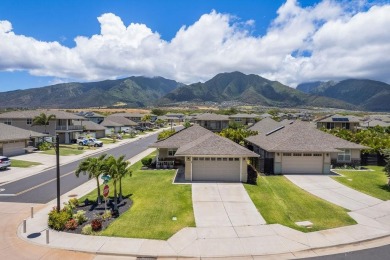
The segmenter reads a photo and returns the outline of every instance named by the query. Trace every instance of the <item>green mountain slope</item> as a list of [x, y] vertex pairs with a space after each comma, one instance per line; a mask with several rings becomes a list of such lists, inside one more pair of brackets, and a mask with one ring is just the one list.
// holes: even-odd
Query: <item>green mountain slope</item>
[[300, 84], [297, 89], [316, 95], [338, 99], [355, 105], [364, 110], [375, 111], [390, 111], [390, 85], [382, 82], [364, 79], [347, 79], [349, 80], [344, 80], [337, 83], [333, 82], [320, 82], [316, 84], [312, 83], [311, 87], [307, 87], [308, 83]]
[[270, 106], [288, 107], [299, 106], [319, 106], [341, 108], [354, 109], [355, 107], [342, 101], [334, 99], [314, 96], [294, 89], [284, 85], [276, 81], [271, 81], [256, 75], [248, 75], [238, 72], [222, 73], [217, 75], [204, 83], [197, 83], [180, 87], [174, 90], [160, 99], [160, 103], [167, 103], [189, 101], [212, 101], [216, 102], [229, 101], [238, 101], [251, 104]]
[[39, 88], [23, 90], [19, 90], [0, 93], [0, 107], [15, 107], [36, 108], [40, 107], [53, 108], [75, 108], [88, 107], [111, 106], [119, 103], [134, 107], [142, 107], [153, 104], [158, 99], [183, 84], [160, 77], [151, 78], [143, 77], [130, 77], [124, 79], [85, 83], [68, 83], [60, 84]]

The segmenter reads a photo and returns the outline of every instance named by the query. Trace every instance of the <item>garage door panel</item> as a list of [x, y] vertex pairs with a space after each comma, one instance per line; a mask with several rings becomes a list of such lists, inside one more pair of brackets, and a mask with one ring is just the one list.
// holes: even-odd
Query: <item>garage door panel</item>
[[235, 182], [240, 181], [240, 161], [193, 161], [192, 168], [192, 179], [195, 181], [233, 181]]
[[322, 156], [284, 156], [282, 159], [282, 173], [285, 174], [321, 174], [323, 171], [323, 160]]
[[24, 154], [25, 152], [24, 147], [25, 149], [25, 142], [16, 142], [14, 143], [7, 143], [3, 144], [3, 152], [4, 156], [14, 156]]

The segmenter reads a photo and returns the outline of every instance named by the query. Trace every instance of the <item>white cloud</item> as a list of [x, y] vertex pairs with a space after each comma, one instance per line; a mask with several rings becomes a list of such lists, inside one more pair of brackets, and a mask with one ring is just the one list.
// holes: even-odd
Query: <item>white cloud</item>
[[390, 23], [390, 5], [375, 5], [367, 9], [367, 4], [363, 1], [358, 1], [354, 4], [325, 0], [314, 6], [303, 8], [294, 0], [289, 0], [277, 10], [277, 18], [269, 25], [266, 34], [256, 37], [250, 33], [255, 26], [255, 20], [242, 21], [228, 14], [222, 14], [215, 11], [203, 15], [194, 24], [182, 27], [170, 41], [162, 40], [158, 32], [154, 32], [144, 24], [132, 23], [126, 26], [121, 18], [109, 12], [98, 17], [101, 28], [100, 33], [89, 37], [80, 36], [75, 38], [76, 47], [69, 48], [57, 42], [43, 42], [28, 36], [14, 34], [10, 21], [0, 21], [0, 71], [26, 70], [34, 75], [55, 77], [58, 81], [72, 79], [85, 81], [109, 79], [132, 75], [161, 76], [188, 83], [206, 80], [220, 72], [237, 71], [256, 74], [291, 85], [304, 81], [341, 79], [349, 77], [368, 78], [390, 82], [390, 76], [387, 70], [390, 66], [390, 32], [387, 27]]

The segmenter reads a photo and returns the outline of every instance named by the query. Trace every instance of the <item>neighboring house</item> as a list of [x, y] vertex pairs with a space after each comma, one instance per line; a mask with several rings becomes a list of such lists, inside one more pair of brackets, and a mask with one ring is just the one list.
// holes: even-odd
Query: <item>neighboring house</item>
[[346, 130], [356, 131], [360, 125], [360, 121], [357, 117], [351, 116], [336, 115], [338, 114], [334, 115], [328, 116], [327, 117], [316, 120], [317, 128], [333, 129], [335, 128], [348, 129]]
[[156, 160], [157, 167], [164, 168], [176, 162], [184, 165], [185, 169], [185, 180], [192, 181], [222, 181], [243, 182], [247, 182], [247, 159], [250, 157], [258, 157], [258, 155], [242, 146], [226, 138], [220, 136], [198, 125], [195, 125], [184, 129], [165, 139], [156, 142], [151, 146], [158, 149]]
[[96, 138], [101, 138], [105, 137], [106, 133], [106, 127], [91, 121], [83, 121], [82, 123], [80, 122], [75, 122], [75, 124], [82, 124], [83, 128], [83, 135], [85, 135], [86, 134]]
[[266, 117], [249, 128], [249, 130], [256, 131], [259, 133], [265, 133], [284, 125], [274, 120], [270, 117]]
[[260, 118], [264, 118], [262, 119], [267, 118], [269, 117], [270, 118], [274, 117], [270, 114], [268, 113], [264, 113], [260, 115]]
[[90, 121], [95, 122], [93, 123], [99, 124], [104, 120], [105, 116], [91, 111], [82, 111], [77, 113], [76, 114], [76, 115], [84, 117]]
[[385, 127], [390, 127], [390, 123], [389, 122], [385, 122], [380, 120], [373, 119], [375, 120], [368, 120], [364, 122], [361, 123], [361, 127], [364, 128], [371, 128], [376, 126]]
[[22, 111], [16, 111], [8, 112], [0, 114], [0, 123], [3, 123], [21, 128], [26, 130], [30, 130], [41, 133], [45, 133], [45, 126], [38, 125], [32, 126], [33, 119], [43, 113], [49, 116], [51, 114], [55, 115], [55, 119], [51, 120], [46, 127], [47, 134], [51, 136], [59, 135], [60, 143], [70, 143], [72, 139], [75, 139], [79, 134], [83, 132], [83, 127], [79, 124], [77, 125], [73, 122], [78, 121], [83, 121], [87, 120], [83, 117], [72, 114], [64, 111], [54, 110], [26, 110]]
[[121, 125], [120, 127], [120, 131], [123, 132], [129, 132], [131, 131], [133, 127], [138, 126], [138, 123], [135, 122], [126, 118], [127, 117], [111, 115], [106, 118], [106, 119], [110, 120], [110, 121]]
[[206, 113], [199, 115], [194, 118], [194, 122], [199, 125], [209, 130], [214, 132], [218, 132], [228, 127], [229, 125], [229, 117], [226, 115], [222, 115], [210, 113]]
[[117, 133], [121, 132], [121, 128], [125, 126], [124, 125], [110, 120], [109, 118], [105, 118], [101, 124], [100, 125], [106, 128], [105, 133], [106, 135], [110, 135], [114, 133], [116, 134]]
[[109, 116], [119, 116], [124, 117], [132, 121], [137, 123], [141, 122], [142, 118], [146, 115], [148, 114], [134, 113], [116, 113]]
[[169, 118], [173, 118], [175, 120], [179, 120], [179, 122], [183, 122], [185, 117], [186, 116], [182, 113], [168, 113], [164, 116], [167, 116]]
[[231, 115], [229, 116], [230, 122], [233, 122], [238, 123], [244, 125], [248, 125], [256, 123], [261, 118], [259, 115], [255, 114], [234, 114], [236, 115]]
[[284, 126], [280, 126], [273, 130], [267, 132], [263, 132], [258, 135], [249, 137], [245, 139], [249, 143], [248, 148], [260, 155], [259, 159], [251, 160], [255, 167], [261, 172], [269, 174], [330, 174], [331, 165], [360, 165], [360, 153], [362, 149], [366, 149], [367, 147], [347, 141], [324, 132], [313, 127], [308, 122], [296, 121], [294, 123]]
[[39, 133], [29, 130], [22, 129], [17, 127], [0, 123], [0, 156], [11, 156], [20, 155], [26, 153], [26, 147], [30, 146], [34, 146], [38, 143], [37, 139], [43, 137], [48, 136], [45, 134]]

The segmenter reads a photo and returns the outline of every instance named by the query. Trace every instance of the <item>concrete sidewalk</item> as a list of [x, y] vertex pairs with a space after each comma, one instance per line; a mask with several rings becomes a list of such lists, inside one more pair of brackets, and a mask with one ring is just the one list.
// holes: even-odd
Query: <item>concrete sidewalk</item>
[[[12, 167], [5, 171], [0, 171], [0, 184], [5, 184], [34, 175], [51, 168], [55, 167], [56, 161], [54, 155], [50, 155], [44, 154], [40, 152], [34, 152], [27, 154], [11, 157], [11, 161], [13, 159], [37, 162], [41, 163], [41, 165], [25, 168]], [[83, 153], [79, 155], [61, 156], [60, 161], [61, 165], [67, 164], [80, 159], [88, 157], [101, 152], [107, 151], [113, 148], [127, 144], [162, 131], [169, 128], [163, 128], [154, 132], [150, 132], [144, 135], [138, 136], [135, 138], [129, 139], [119, 140], [115, 143], [110, 144], [106, 144], [101, 148], [85, 149]]]
[[[353, 244], [349, 247], [356, 249], [365, 249], [363, 241], [388, 236], [384, 240], [388, 242], [390, 233], [390, 200], [349, 214], [359, 223], [356, 225], [309, 233], [300, 232], [278, 224], [266, 225], [214, 226], [190, 228], [184, 228], [166, 241], [145, 239], [140, 239], [94, 236], [87, 236], [54, 231], [50, 230], [50, 243], [46, 245], [45, 229], [47, 228], [47, 214], [55, 204], [54, 200], [32, 218], [27, 220], [27, 233], [22, 233], [22, 225], [18, 229], [18, 234], [25, 241], [44, 246], [104, 255], [106, 254], [132, 256], [179, 257], [243, 257], [256, 258], [256, 256], [273, 255], [277, 254], [277, 258], [290, 258], [316, 256], [322, 253], [335, 253], [343, 245]], [[81, 196], [95, 188], [95, 184], [91, 181], [62, 196], [63, 201], [69, 200], [68, 195], [73, 194]], [[34, 238], [28, 238], [32, 234], [39, 234]]]

